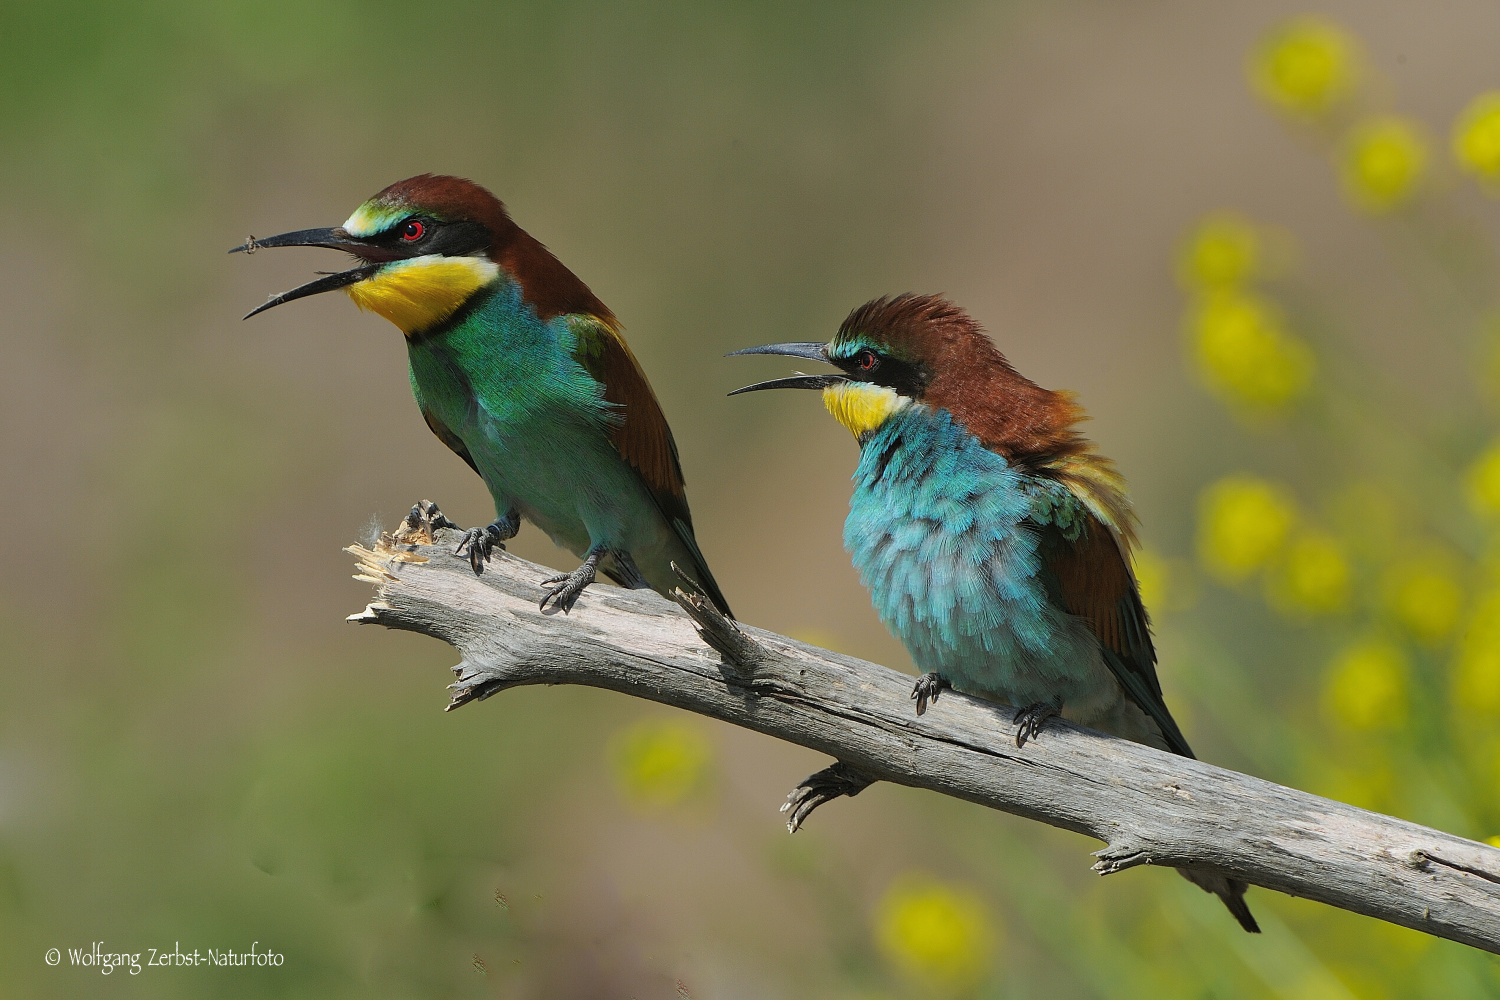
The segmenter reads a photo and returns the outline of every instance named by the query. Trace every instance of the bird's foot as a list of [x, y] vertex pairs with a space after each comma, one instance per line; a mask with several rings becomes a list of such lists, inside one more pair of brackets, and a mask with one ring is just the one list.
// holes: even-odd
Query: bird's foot
[[935, 705], [942, 690], [952, 688], [951, 683], [938, 672], [927, 672], [918, 677], [911, 694], [911, 698], [917, 701], [916, 713], [919, 717], [925, 713], [929, 701]]
[[864, 773], [841, 761], [837, 761], [832, 765], [808, 777], [789, 793], [786, 802], [779, 808], [782, 813], [790, 813], [787, 821], [788, 833], [795, 833], [812, 811], [821, 805], [838, 797], [856, 795], [875, 782], [875, 778]]
[[444, 515], [437, 504], [423, 500], [413, 506], [391, 538], [395, 543], [412, 545], [423, 544], [434, 544], [437, 532], [443, 529], [459, 529], [456, 525]]
[[541, 581], [542, 586], [551, 588], [540, 603], [540, 609], [545, 611], [549, 602], [565, 613], [569, 611], [582, 591], [595, 581], [598, 563], [608, 550], [602, 546], [590, 550], [586, 559], [579, 567], [570, 573], [557, 575]]
[[1035, 740], [1045, 722], [1061, 715], [1061, 705], [1059, 700], [1037, 702], [1018, 710], [1012, 720], [1017, 726], [1015, 741], [1018, 748], [1022, 748], [1028, 740]]
[[505, 548], [503, 542], [514, 537], [519, 532], [520, 522], [518, 511], [512, 510], [504, 517], [498, 519], [484, 528], [468, 528], [454, 551], [454, 555], [463, 555], [466, 548], [473, 571], [478, 575], [482, 573], [484, 564], [490, 560], [493, 551], [497, 546], [502, 552]]

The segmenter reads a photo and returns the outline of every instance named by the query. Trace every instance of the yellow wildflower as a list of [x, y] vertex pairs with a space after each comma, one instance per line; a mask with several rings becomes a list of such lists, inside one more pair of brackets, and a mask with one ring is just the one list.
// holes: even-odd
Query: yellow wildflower
[[1447, 638], [1457, 625], [1463, 609], [1465, 594], [1452, 558], [1440, 550], [1434, 549], [1401, 560], [1389, 568], [1384, 578], [1389, 607], [1397, 619], [1416, 637], [1426, 642], [1436, 644]]
[[941, 882], [919, 873], [907, 873], [890, 886], [878, 904], [874, 920], [876, 941], [883, 955], [906, 974], [934, 985], [957, 990], [976, 986], [988, 969], [992, 950], [997, 940], [997, 931], [982, 899], [971, 890]]
[[1200, 495], [1197, 545], [1200, 559], [1208, 570], [1223, 581], [1234, 582], [1247, 578], [1278, 555], [1296, 518], [1295, 506], [1282, 488], [1249, 474], [1227, 476], [1212, 484]]
[[615, 777], [623, 796], [634, 805], [651, 808], [670, 807], [686, 800], [705, 785], [712, 767], [712, 747], [698, 728], [678, 722], [647, 718], [630, 726], [615, 736], [611, 748]]
[[[1452, 153], [1463, 168], [1488, 182], [1500, 182], [1500, 91], [1489, 91], [1476, 96], [1455, 121], [1452, 137]], [[1500, 193], [1500, 185], [1487, 185], [1492, 192]]]
[[1348, 601], [1351, 579], [1350, 567], [1339, 541], [1327, 533], [1309, 531], [1301, 534], [1289, 543], [1270, 589], [1273, 601], [1292, 610], [1315, 614], [1333, 613], [1343, 609]]
[[1452, 679], [1452, 697], [1455, 705], [1467, 711], [1491, 715], [1500, 714], [1500, 590], [1491, 590], [1479, 599], [1459, 647]]
[[1471, 506], [1479, 513], [1485, 515], [1500, 515], [1500, 441], [1495, 441], [1471, 466], [1467, 475], [1468, 496]]
[[1223, 211], [1206, 216], [1182, 241], [1177, 254], [1177, 272], [1180, 281], [1185, 288], [1203, 291], [1215, 291], [1238, 285], [1256, 276], [1260, 266], [1260, 237], [1254, 226], [1237, 213]]
[[1276, 410], [1304, 394], [1310, 386], [1315, 369], [1315, 357], [1304, 342], [1285, 331], [1279, 318], [1267, 302], [1249, 294], [1229, 292], [1206, 296], [1189, 315], [1189, 330], [1200, 370], [1209, 387], [1228, 402], [1256, 410]]
[[1500, 848], [1500, 835], [1497, 835], [1486, 838], [1485, 843], [1493, 847]]
[[1338, 25], [1322, 18], [1301, 16], [1282, 23], [1262, 38], [1250, 54], [1248, 70], [1252, 85], [1262, 97], [1274, 106], [1302, 117], [1313, 118], [1321, 115], [1353, 89], [1359, 78], [1359, 55], [1357, 42]]
[[1407, 682], [1409, 667], [1402, 651], [1391, 643], [1376, 640], [1359, 644], [1345, 651], [1332, 664], [1324, 683], [1323, 704], [1325, 713], [1343, 728], [1357, 731], [1399, 728], [1406, 723], [1408, 707]]
[[1357, 207], [1370, 212], [1379, 213], [1395, 209], [1411, 198], [1423, 180], [1427, 167], [1427, 143], [1414, 123], [1395, 117], [1384, 117], [1369, 120], [1354, 128], [1346, 138], [1341, 155], [1341, 170], [1345, 191]]

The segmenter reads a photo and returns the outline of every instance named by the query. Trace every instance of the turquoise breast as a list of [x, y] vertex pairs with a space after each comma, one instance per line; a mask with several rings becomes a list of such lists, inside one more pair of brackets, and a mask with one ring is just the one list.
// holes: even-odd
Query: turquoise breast
[[942, 672], [959, 690], [1017, 705], [1078, 694], [1074, 686], [1095, 680], [1087, 667], [1098, 662], [1097, 643], [1079, 620], [1056, 607], [1049, 596], [1048, 575], [1040, 549], [1043, 530], [1057, 530], [1075, 538], [1084, 514], [1078, 500], [1061, 484], [1011, 466], [1003, 456], [989, 450], [945, 411], [914, 404], [896, 413], [864, 442], [844, 534], [846, 547], [883, 623], [903, 642], [921, 670]]

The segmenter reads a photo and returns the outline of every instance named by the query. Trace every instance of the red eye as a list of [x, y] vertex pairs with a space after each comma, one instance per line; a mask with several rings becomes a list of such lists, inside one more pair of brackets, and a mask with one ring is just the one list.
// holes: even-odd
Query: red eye
[[860, 352], [856, 357], [856, 365], [862, 371], [867, 372], [871, 371], [878, 365], [879, 361], [878, 357], [871, 351], [867, 349]]
[[419, 221], [414, 220], [406, 222], [403, 228], [401, 238], [405, 242], [414, 242], [422, 238], [425, 233], [425, 226]]

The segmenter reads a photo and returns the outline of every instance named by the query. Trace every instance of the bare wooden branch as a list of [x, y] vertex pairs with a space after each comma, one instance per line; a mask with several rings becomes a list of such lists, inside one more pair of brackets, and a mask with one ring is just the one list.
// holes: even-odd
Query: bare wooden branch
[[378, 597], [351, 621], [419, 632], [447, 641], [462, 653], [449, 709], [525, 684], [579, 684], [605, 688], [710, 716], [829, 754], [839, 762], [806, 780], [787, 801], [793, 830], [821, 801], [856, 793], [877, 779], [926, 788], [1094, 837], [1106, 844], [1093, 867], [1104, 875], [1143, 864], [1204, 869], [1500, 953], [1500, 849], [1056, 721], [1048, 722], [1040, 738], [1017, 750], [1011, 710], [949, 691], [920, 718], [913, 709], [911, 676], [724, 619], [703, 599], [679, 593], [680, 609], [654, 593], [595, 584], [567, 614], [539, 611], [539, 581], [554, 571], [498, 552], [481, 577], [451, 552], [460, 535], [440, 529], [434, 546], [424, 529], [409, 524], [371, 549], [355, 546], [360, 578], [375, 584]]

